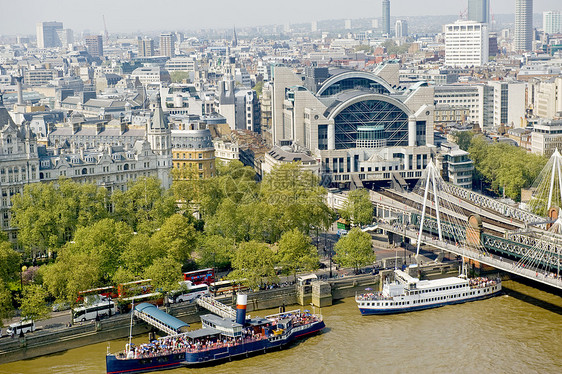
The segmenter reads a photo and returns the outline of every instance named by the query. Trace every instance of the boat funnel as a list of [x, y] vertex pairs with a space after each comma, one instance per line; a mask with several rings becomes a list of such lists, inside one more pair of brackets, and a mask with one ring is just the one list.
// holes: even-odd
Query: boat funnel
[[236, 323], [238, 323], [242, 325], [245, 325], [246, 316], [247, 300], [247, 295], [243, 294], [238, 294], [237, 297], [236, 318]]

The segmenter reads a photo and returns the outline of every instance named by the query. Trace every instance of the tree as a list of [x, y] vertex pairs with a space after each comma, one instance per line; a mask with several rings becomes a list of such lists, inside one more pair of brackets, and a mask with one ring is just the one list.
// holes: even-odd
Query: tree
[[76, 303], [79, 291], [90, 289], [107, 285], [107, 281], [103, 280], [103, 272], [100, 266], [101, 261], [99, 257], [95, 255], [84, 253], [64, 253], [57, 258], [55, 263], [40, 267], [40, 273], [43, 279], [43, 284], [52, 296], [61, 301], [66, 301], [73, 305]]
[[182, 215], [178, 214], [174, 214], [167, 219], [161, 227], [152, 237], [150, 241], [153, 249], [160, 253], [166, 253], [167, 256], [181, 264], [186, 264], [191, 258], [191, 254], [196, 246], [196, 231], [189, 219]]
[[318, 177], [309, 171], [301, 170], [301, 163], [288, 163], [275, 166], [271, 172], [265, 176], [260, 188], [260, 198], [262, 202], [270, 205], [272, 218], [271, 225], [277, 225], [278, 232], [284, 232], [296, 228], [307, 234], [315, 227], [327, 227], [333, 219], [333, 213], [325, 204], [326, 189], [320, 186]]
[[20, 299], [22, 317], [33, 320], [43, 319], [49, 315], [49, 309], [46, 303], [46, 299], [48, 295], [47, 291], [40, 285], [33, 284], [25, 287], [24, 290], [23, 295]]
[[[121, 265], [118, 270], [119, 274], [114, 274], [114, 283], [122, 283], [137, 277], [141, 277], [145, 269], [152, 264], [155, 259], [163, 257], [166, 255], [166, 249], [161, 246], [154, 248], [151, 244], [151, 240], [149, 235], [142, 233], [135, 235], [133, 235], [126, 248], [120, 255], [119, 263]], [[118, 277], [120, 281], [116, 281], [115, 277]], [[128, 279], [124, 281], [123, 279]]]
[[262, 95], [263, 87], [264, 83], [263, 80], [259, 80], [253, 88], [256, 92], [259, 99]]
[[457, 131], [454, 135], [455, 141], [459, 148], [467, 152], [471, 144], [472, 138], [474, 137], [474, 133], [471, 131]]
[[170, 257], [166, 257], [157, 261], [156, 261], [145, 270], [145, 278], [152, 280], [152, 285], [156, 290], [160, 290], [165, 293], [175, 290], [179, 288], [178, 282], [182, 281], [182, 268], [180, 263]]
[[351, 229], [348, 234], [339, 239], [335, 246], [336, 254], [334, 257], [334, 261], [343, 267], [353, 267], [356, 273], [360, 267], [371, 264], [375, 261], [376, 257], [373, 252], [371, 235], [356, 227]]
[[0, 281], [0, 327], [3, 327], [3, 319], [10, 319], [14, 313], [14, 309], [12, 301], [12, 296], [10, 290]]
[[8, 285], [8, 283], [17, 280], [20, 271], [21, 259], [21, 255], [13, 249], [11, 243], [4, 241], [0, 241], [0, 284]]
[[504, 193], [508, 197], [518, 201], [520, 200], [520, 196], [521, 188], [530, 186], [539, 174], [548, 160], [542, 156], [527, 153], [524, 149], [503, 143], [497, 143], [489, 144], [481, 137], [472, 137], [469, 149], [470, 157], [474, 162], [477, 173], [477, 179], [489, 185], [491, 191], [499, 195]]
[[292, 230], [284, 233], [279, 242], [278, 261], [280, 265], [284, 267], [292, 273], [296, 279], [296, 275], [297, 271], [311, 271], [317, 269], [319, 260], [316, 248], [310, 244], [310, 238], [297, 229]]
[[350, 192], [341, 212], [343, 218], [357, 225], [367, 225], [373, 223], [373, 207], [368, 190], [362, 188]]
[[229, 279], [242, 280], [252, 288], [256, 288], [263, 283], [268, 283], [278, 279], [275, 273], [275, 255], [271, 249], [265, 244], [254, 241], [240, 243], [235, 253], [232, 263], [234, 271], [229, 274]]
[[198, 241], [197, 250], [197, 261], [199, 265], [204, 268], [209, 267], [224, 269], [230, 266], [236, 247], [235, 241], [231, 238], [227, 238], [219, 235], [201, 235]]
[[127, 222], [135, 232], [144, 232], [151, 233], [162, 225], [165, 219], [175, 213], [175, 198], [171, 192], [167, 192], [162, 189], [160, 180], [155, 177], [143, 177], [129, 184], [128, 189], [124, 192], [117, 190], [111, 196], [114, 212], [113, 216], [115, 220]]
[[185, 83], [189, 82], [189, 73], [184, 71], [174, 71], [170, 73], [171, 82], [174, 83]]
[[101, 281], [107, 281], [111, 279], [119, 264], [119, 259], [122, 253], [126, 250], [133, 235], [132, 229], [123, 222], [117, 222], [111, 219], [104, 219], [90, 226], [78, 228], [73, 242], [68, 242], [61, 251], [65, 253], [62, 257], [63, 262], [68, 256], [80, 254], [85, 254], [96, 260], [102, 277]]
[[106, 205], [108, 198], [107, 189], [91, 184], [79, 184], [66, 179], [61, 179], [54, 183], [38, 183], [25, 186], [23, 194], [14, 196], [12, 211], [14, 216], [13, 225], [18, 227], [18, 239], [28, 252], [43, 251], [50, 249], [56, 250], [72, 237], [77, 227], [89, 225], [108, 216]]

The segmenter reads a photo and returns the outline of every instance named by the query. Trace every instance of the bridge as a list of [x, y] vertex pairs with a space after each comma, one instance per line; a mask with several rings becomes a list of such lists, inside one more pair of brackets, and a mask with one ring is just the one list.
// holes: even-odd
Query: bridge
[[[411, 239], [417, 246], [418, 254], [421, 243], [425, 243], [437, 249], [450, 252], [471, 260], [557, 288], [562, 290], [562, 280], [560, 270], [562, 266], [562, 221], [556, 219], [558, 210], [546, 206], [562, 206], [562, 174], [560, 173], [562, 156], [556, 151], [535, 182], [535, 194], [531, 205], [543, 215], [522, 210], [478, 193], [444, 182], [431, 161], [417, 185], [411, 192], [394, 190], [370, 191], [370, 197], [376, 212], [379, 228]], [[346, 193], [331, 193], [327, 204], [334, 208], [342, 208], [347, 198]]]
[[169, 335], [174, 335], [184, 331], [189, 325], [186, 323], [168, 314], [149, 303], [142, 303], [134, 307], [133, 312], [134, 316], [146, 322], [152, 326]]
[[211, 296], [201, 296], [196, 299], [197, 304], [213, 313], [222, 317], [232, 319], [236, 319], [236, 312], [233, 308], [221, 303], [217, 301]]

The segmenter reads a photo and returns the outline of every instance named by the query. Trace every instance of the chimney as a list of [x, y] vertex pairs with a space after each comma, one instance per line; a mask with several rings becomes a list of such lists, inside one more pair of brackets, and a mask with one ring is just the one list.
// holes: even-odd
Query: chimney
[[23, 77], [22, 76], [19, 76], [15, 77], [17, 89], [17, 96], [18, 102], [17, 100], [18, 105], [22, 105], [24, 104], [23, 102], [22, 85], [22, 81]]

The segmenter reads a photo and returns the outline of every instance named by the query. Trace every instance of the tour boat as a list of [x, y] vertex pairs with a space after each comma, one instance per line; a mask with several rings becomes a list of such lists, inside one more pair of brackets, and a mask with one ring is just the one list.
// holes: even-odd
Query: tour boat
[[362, 315], [400, 313], [420, 310], [467, 302], [494, 296], [501, 292], [501, 279], [475, 278], [466, 278], [466, 276], [451, 277], [433, 280], [420, 280], [411, 276], [403, 271], [396, 269], [394, 273], [394, 281], [384, 283], [382, 292], [368, 292], [356, 296], [356, 301]]
[[214, 314], [201, 315], [202, 329], [167, 336], [143, 345], [127, 344], [124, 351], [106, 356], [106, 370], [108, 374], [142, 373], [188, 366], [203, 366], [245, 355], [264, 352], [275, 348], [279, 349], [297, 339], [312, 334], [320, 332], [325, 326], [321, 315], [312, 314], [308, 311], [295, 310], [271, 315], [261, 318], [246, 319], [245, 298], [241, 307], [240, 297], [245, 295], [239, 295], [236, 313], [236, 319], [224, 318]]

